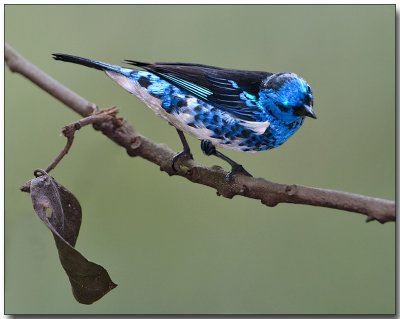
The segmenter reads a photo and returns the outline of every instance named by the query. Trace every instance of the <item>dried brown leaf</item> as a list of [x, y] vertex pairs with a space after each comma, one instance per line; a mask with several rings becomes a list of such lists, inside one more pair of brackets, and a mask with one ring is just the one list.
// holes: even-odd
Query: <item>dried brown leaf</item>
[[61, 263], [69, 278], [75, 299], [79, 302], [85, 304], [90, 304], [96, 301], [117, 286], [111, 279], [107, 271], [101, 266], [88, 260], [74, 248], [79, 232], [82, 218], [81, 207], [75, 196], [65, 188], [54, 180], [51, 176], [44, 174], [31, 180], [30, 185], [30, 190], [33, 206], [38, 216], [51, 231], [55, 240]]

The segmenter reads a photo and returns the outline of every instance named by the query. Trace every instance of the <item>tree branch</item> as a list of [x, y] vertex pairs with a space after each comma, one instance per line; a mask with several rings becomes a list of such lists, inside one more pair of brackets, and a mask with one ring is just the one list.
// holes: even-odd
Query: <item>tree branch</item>
[[[238, 195], [259, 200], [265, 205], [273, 207], [280, 203], [290, 203], [311, 205], [338, 209], [362, 214], [367, 216], [367, 221], [377, 220], [381, 223], [396, 220], [395, 207], [395, 202], [383, 199], [370, 197], [356, 194], [333, 190], [309, 187], [298, 185], [288, 185], [276, 183], [264, 179], [244, 176], [236, 176], [232, 181], [227, 181], [225, 177], [227, 173], [219, 166], [206, 167], [190, 159], [179, 160], [177, 173], [172, 168], [172, 158], [175, 154], [171, 149], [162, 144], [157, 144], [136, 132], [131, 125], [122, 119], [118, 125], [111, 120], [92, 125], [120, 146], [125, 148], [129, 156], [139, 156], [159, 166], [161, 170], [171, 175], [178, 175], [196, 183], [208, 186], [217, 190], [217, 194], [229, 198]], [[5, 61], [11, 72], [19, 73], [50, 94], [83, 117], [90, 115], [97, 109], [96, 105], [83, 98], [54, 79], [26, 60], [7, 44], [5, 44]]]

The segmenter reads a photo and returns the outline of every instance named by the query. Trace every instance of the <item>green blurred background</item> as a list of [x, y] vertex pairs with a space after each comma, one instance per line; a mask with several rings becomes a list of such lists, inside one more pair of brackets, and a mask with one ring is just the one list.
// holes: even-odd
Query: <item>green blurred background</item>
[[[76, 248], [88, 258], [104, 266], [119, 286], [94, 305], [79, 305], [73, 298], [68, 280], [61, 267], [52, 237], [33, 212], [29, 196], [19, 191], [21, 184], [31, 177], [34, 168], [44, 168], [66, 143], [59, 133], [62, 126], [78, 119], [77, 115], [27, 80], [5, 69], [5, 214], [5, 305], [7, 314], [48, 313], [105, 313], [300, 314], [392, 314], [395, 310], [395, 224], [366, 223], [362, 215], [316, 207], [283, 204], [271, 209], [254, 200], [238, 197], [231, 200], [217, 197], [214, 190], [177, 177], [169, 177], [148, 161], [127, 156], [125, 151], [89, 127], [78, 132], [73, 149], [52, 175], [77, 196], [83, 208], [83, 223]], [[238, 5], [170, 6], [143, 5], [139, 6], [55, 6], [7, 5], [5, 11], [5, 37], [7, 42], [33, 63], [84, 97], [102, 107], [116, 105], [140, 133], [177, 151], [182, 148], [175, 130], [100, 72], [52, 60], [50, 54], [56, 52], [70, 53], [118, 64], [123, 60], [196, 62], [230, 68], [272, 71], [292, 71], [304, 77], [313, 89], [318, 120], [306, 120], [302, 128], [281, 148], [255, 155], [224, 151], [255, 175], [279, 182], [330, 188], [395, 200], [395, 6], [389, 6]], [[227, 166], [217, 159], [202, 156], [197, 139], [188, 138], [196, 159], [205, 164]]]

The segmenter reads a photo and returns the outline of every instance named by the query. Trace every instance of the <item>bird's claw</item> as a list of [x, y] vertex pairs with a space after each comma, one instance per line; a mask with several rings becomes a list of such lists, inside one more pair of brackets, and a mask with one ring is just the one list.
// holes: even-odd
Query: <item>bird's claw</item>
[[202, 140], [201, 143], [201, 148], [204, 154], [208, 156], [215, 155], [216, 153], [216, 149], [215, 147], [210, 140]]
[[175, 172], [179, 172], [178, 171], [175, 166], [175, 165], [180, 158], [185, 157], [189, 159], [193, 160], [193, 155], [189, 152], [185, 151], [181, 151], [183, 152], [178, 153], [173, 157], [172, 162], [172, 168]]
[[238, 164], [239, 165], [234, 165], [231, 170], [226, 176], [226, 180], [231, 181], [232, 181], [237, 174], [239, 174], [250, 177], [254, 177], [252, 175], [243, 168], [243, 166]]

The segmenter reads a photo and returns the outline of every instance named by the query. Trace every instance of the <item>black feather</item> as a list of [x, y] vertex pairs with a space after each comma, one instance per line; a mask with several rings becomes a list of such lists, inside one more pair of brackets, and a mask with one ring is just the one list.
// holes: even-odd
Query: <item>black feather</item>
[[246, 102], [241, 96], [242, 92], [246, 92], [257, 97], [262, 81], [273, 74], [268, 72], [225, 69], [201, 64], [185, 63], [148, 63], [130, 60], [125, 60], [130, 64], [140, 67], [158, 76], [204, 101], [216, 107], [232, 113], [239, 117], [248, 120], [256, 120], [260, 111], [257, 106], [251, 107]]
[[164, 66], [190, 66], [207, 68], [214, 69], [223, 69], [218, 67], [201, 64], [180, 62], [160, 62], [150, 63], [132, 60], [124, 60], [125, 63], [138, 66], [163, 65]]
[[144, 66], [148, 65], [151, 63], [137, 61], [131, 60], [124, 60], [125, 63], [128, 64], [141, 67]]
[[104, 63], [89, 59], [72, 55], [67, 54], [55, 53], [56, 54], [51, 54], [53, 55], [53, 59], [62, 61], [67, 62], [69, 62], [77, 64], [82, 65], [99, 70], [112, 70], [112, 68], [108, 65]]

